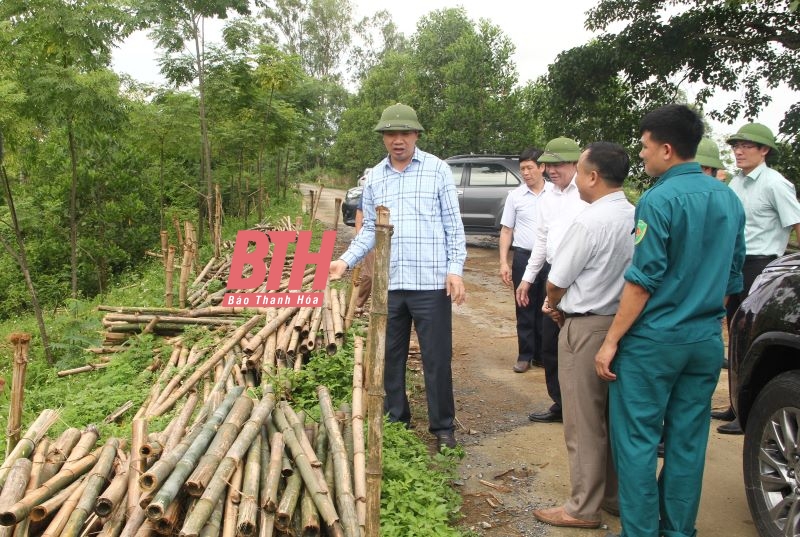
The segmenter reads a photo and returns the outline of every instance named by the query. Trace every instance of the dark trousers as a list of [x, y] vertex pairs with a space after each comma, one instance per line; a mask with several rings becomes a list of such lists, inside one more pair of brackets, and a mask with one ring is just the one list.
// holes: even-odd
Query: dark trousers
[[542, 359], [545, 372], [545, 378], [548, 394], [554, 402], [550, 407], [550, 411], [560, 413], [562, 409], [562, 401], [560, 385], [558, 375], [558, 342], [560, 329], [557, 323], [552, 320], [549, 316], [543, 316], [542, 331]]
[[[542, 306], [545, 296], [545, 284], [548, 274], [543, 270], [530, 287], [528, 292], [529, 304], [525, 307], [516, 306], [516, 325], [518, 344], [518, 356], [517, 361], [542, 362], [542, 327], [543, 319]], [[512, 270], [512, 280], [515, 291], [522, 280], [531, 252], [527, 250], [516, 248], [513, 253]]]
[[451, 367], [452, 349], [452, 316], [451, 301], [444, 289], [428, 291], [389, 291], [388, 296], [388, 309], [384, 385], [386, 393], [384, 409], [390, 420], [410, 424], [411, 414], [406, 391], [406, 364], [408, 355], [412, 320], [417, 333], [421, 352], [428, 409], [429, 429], [432, 433], [453, 430], [455, 413]]
[[742, 292], [738, 294], [730, 296], [726, 307], [726, 318], [728, 327], [730, 330], [730, 324], [733, 316], [747, 295], [754, 281], [761, 273], [770, 262], [777, 258], [777, 256], [746, 256], [743, 268], [743, 273], [744, 287]]

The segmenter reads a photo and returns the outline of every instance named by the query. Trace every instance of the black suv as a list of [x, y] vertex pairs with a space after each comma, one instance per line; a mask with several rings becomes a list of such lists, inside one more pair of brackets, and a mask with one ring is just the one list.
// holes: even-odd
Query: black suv
[[[500, 222], [506, 198], [509, 192], [522, 183], [518, 157], [511, 155], [458, 155], [445, 159], [451, 169], [454, 183], [458, 192], [461, 215], [466, 234], [499, 234]], [[354, 187], [348, 191], [342, 207], [344, 222], [348, 225], [354, 225], [355, 210], [361, 197], [362, 187]]]
[[761, 536], [800, 536], [800, 254], [792, 254], [771, 262], [753, 284], [748, 295], [732, 319], [729, 344], [731, 365], [731, 398], [739, 420], [745, 431], [743, 458], [745, 489], [753, 520]]

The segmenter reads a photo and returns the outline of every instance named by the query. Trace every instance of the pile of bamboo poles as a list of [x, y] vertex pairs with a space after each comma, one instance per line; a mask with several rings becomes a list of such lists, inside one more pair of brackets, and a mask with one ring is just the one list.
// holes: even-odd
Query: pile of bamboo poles
[[[330, 535], [352, 537], [363, 536], [366, 518], [366, 491], [362, 372], [362, 341], [358, 338], [352, 412], [344, 406], [335, 412], [326, 387], [318, 387], [320, 423], [294, 411], [287, 401], [277, 401], [270, 386], [265, 384], [260, 401], [247, 389], [251, 382], [236, 373], [238, 360], [229, 342], [217, 341], [212, 356], [202, 365], [197, 364], [213, 349], [183, 348], [178, 341], [169, 363], [132, 421], [132, 438], [129, 446], [113, 437], [94, 448], [100, 437], [96, 428], [67, 429], [55, 440], [44, 435], [57, 418], [57, 412], [45, 411], [28, 430], [0, 468], [0, 532], [19, 535], [74, 536], [98, 533], [105, 537], [179, 534], [183, 536], [211, 536]], [[173, 418], [161, 432], [148, 432], [149, 422], [177, 405]], [[225, 359], [217, 368], [207, 366], [216, 355]], [[206, 379], [201, 390], [192, 379], [196, 377]]]

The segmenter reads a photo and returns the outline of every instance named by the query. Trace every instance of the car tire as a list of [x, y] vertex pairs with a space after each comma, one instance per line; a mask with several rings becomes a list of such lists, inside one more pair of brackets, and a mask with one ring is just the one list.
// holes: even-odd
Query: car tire
[[800, 535], [800, 439], [800, 371], [790, 371], [775, 377], [760, 392], [748, 417], [744, 439], [743, 458], [743, 470], [746, 496], [755, 525], [761, 537], [774, 537], [790, 535]]

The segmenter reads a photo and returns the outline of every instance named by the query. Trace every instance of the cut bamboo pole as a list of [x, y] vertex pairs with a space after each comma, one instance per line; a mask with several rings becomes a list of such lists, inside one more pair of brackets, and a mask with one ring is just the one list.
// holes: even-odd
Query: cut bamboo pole
[[[96, 537], [118, 537], [122, 530], [125, 522], [126, 502], [124, 498], [123, 498], [118, 501], [114, 510], [104, 525], [102, 530], [98, 533]], [[123, 488], [123, 492], [127, 489]]]
[[320, 525], [319, 514], [313, 502], [313, 498], [305, 487], [301, 494], [300, 517], [301, 519], [302, 537], [318, 537], [320, 534]]
[[40, 537], [59, 537], [65, 528], [67, 523], [83, 493], [88, 483], [88, 479], [82, 479], [79, 485], [62, 505], [45, 530]]
[[241, 499], [239, 505], [237, 525], [237, 534], [246, 537], [254, 537], [257, 527], [257, 518], [259, 502], [259, 490], [261, 471], [262, 435], [258, 434], [247, 453], [243, 474]]
[[176, 528], [179, 522], [179, 517], [181, 513], [181, 504], [180, 500], [176, 500], [169, 505], [163, 517], [162, 517], [156, 521], [149, 521], [154, 524], [154, 528], [157, 533], [163, 535], [173, 535]]
[[168, 232], [165, 230], [161, 230], [160, 233], [161, 245], [162, 259], [165, 269], [167, 266], [167, 254], [169, 238], [168, 237]]
[[275, 516], [274, 513], [268, 513], [262, 509], [260, 512], [259, 520], [258, 537], [273, 537], [274, 531], [274, 520]]
[[113, 423], [117, 421], [133, 406], [133, 402], [129, 400], [114, 411], [106, 417], [103, 421], [108, 424]]
[[182, 308], [186, 307], [186, 303], [188, 280], [193, 257], [192, 247], [190, 242], [188, 239], [184, 245], [181, 264], [179, 283], [179, 306]]
[[[16, 459], [13, 465], [0, 495], [0, 512], [4, 511], [23, 497], [32, 471], [32, 462], [28, 459]], [[2, 526], [0, 529], [0, 537], [8, 537], [14, 532], [14, 528], [10, 526]]]
[[305, 486], [310, 489], [316, 506], [328, 528], [329, 534], [339, 536], [344, 536], [342, 528], [328, 488], [324, 482], [324, 478], [320, 479], [318, 468], [314, 468], [306, 452], [282, 412], [274, 412], [273, 417], [276, 425], [283, 435], [286, 444], [291, 452], [296, 466], [303, 478]]
[[249, 397], [244, 395], [238, 398], [231, 411], [225, 420], [218, 429], [214, 438], [200, 458], [193, 472], [186, 480], [184, 487], [188, 494], [196, 497], [201, 496], [217, 469], [220, 463], [240, 433], [241, 429], [253, 410], [253, 400]]
[[19, 441], [21, 432], [21, 421], [23, 408], [25, 377], [28, 360], [28, 351], [31, 335], [23, 332], [13, 332], [8, 336], [8, 340], [14, 347], [14, 352], [11, 397], [6, 433], [7, 437], [6, 453], [11, 453]]
[[111, 363], [97, 363], [95, 364], [89, 364], [75, 368], [59, 371], [57, 372], [57, 376], [60, 378], [77, 374], [99, 370], [108, 367]]
[[170, 245], [167, 252], [165, 270], [165, 306], [170, 309], [173, 305], [173, 282], [174, 264], [175, 246]]
[[347, 331], [351, 327], [354, 318], [359, 291], [360, 279], [360, 275], [362, 268], [362, 263], [359, 263], [355, 268], [351, 276], [351, 284], [350, 295], [346, 311], [344, 323], [344, 330]]
[[327, 431], [330, 448], [333, 455], [335, 484], [338, 511], [346, 537], [360, 537], [361, 531], [356, 515], [355, 500], [352, 490], [352, 479], [348, 457], [343, 437], [340, 432], [338, 422], [335, 415], [330, 395], [326, 386], [318, 386], [317, 391], [322, 417]]
[[[175, 448], [169, 451], [157, 461], [140, 477], [139, 482], [142, 490], [149, 492], [161, 489], [164, 482], [170, 475], [198, 436], [205, 431], [208, 437], [206, 444], [213, 438], [214, 431], [224, 419], [237, 398], [243, 390], [238, 388], [229, 393], [214, 411], [208, 421], [202, 426], [198, 424], [183, 438]], [[211, 403], [213, 399], [208, 399], [207, 404]], [[192, 471], [189, 469], [186, 476]], [[207, 425], [209, 430], [205, 430]]]
[[270, 441], [270, 455], [267, 475], [261, 486], [261, 507], [270, 513], [274, 513], [277, 507], [278, 501], [278, 490], [281, 476], [284, 451], [284, 443], [282, 433], [276, 432], [272, 437]]
[[56, 410], [44, 409], [39, 415], [20, 440], [16, 445], [13, 450], [8, 453], [0, 469], [0, 488], [4, 485], [13, 464], [17, 459], [24, 458], [28, 458], [34, 451], [37, 443], [46, 433], [49, 428], [58, 420], [59, 414]]
[[335, 338], [339, 338], [343, 337], [344, 330], [343, 321], [343, 317], [344, 313], [341, 309], [341, 303], [339, 297], [339, 290], [334, 288], [331, 291], [331, 310], [334, 333]]
[[218, 537], [221, 533], [223, 521], [224, 501], [219, 501], [207, 523], [204, 526], [199, 535], [199, 537]]
[[263, 320], [263, 316], [257, 315], [251, 318], [235, 331], [226, 341], [204, 364], [197, 368], [181, 387], [165, 401], [153, 411], [153, 416], [159, 416], [171, 408], [179, 398], [184, 396], [194, 387], [196, 383], [215, 367], [239, 341], [242, 337]]
[[58, 472], [75, 446], [81, 438], [81, 431], [76, 428], [67, 428], [51, 445], [46, 456], [44, 465], [43, 465], [40, 478], [41, 482], [45, 482]]
[[[190, 444], [183, 446], [189, 438], [183, 440], [174, 451], [182, 451], [180, 458], [174, 461], [173, 453], [169, 454], [170, 459], [164, 463], [163, 468], [158, 467], [160, 460], [147, 472], [143, 474], [140, 483], [143, 489], [148, 491], [159, 490], [146, 509], [147, 517], [154, 521], [163, 516], [168, 506], [177, 496], [186, 479], [192, 472], [203, 454], [215, 436], [217, 430], [235, 405], [245, 405], [251, 403], [248, 397], [233, 397], [235, 391], [228, 394], [222, 404], [217, 408], [212, 416], [198, 432], [197, 436], [193, 438]], [[163, 486], [157, 487], [159, 482], [163, 482]], [[169, 469], [168, 477], [163, 475]]]
[[196, 391], [191, 391], [187, 397], [177, 417], [171, 423], [172, 427], [170, 433], [166, 438], [166, 442], [163, 447], [163, 453], [169, 453], [177, 445], [184, 436], [187, 427], [199, 400], [199, 397]]
[[352, 408], [353, 452], [353, 463], [354, 493], [356, 505], [356, 511], [359, 524], [362, 528], [362, 532], [365, 531], [366, 521], [366, 477], [365, 470], [366, 462], [364, 433], [363, 382], [363, 338], [356, 335], [354, 345], [354, 368], [353, 379]]
[[[300, 415], [296, 414], [288, 403], [283, 401], [278, 405], [284, 417], [293, 430], [308, 458], [314, 468], [320, 468], [323, 464], [316, 458], [316, 454], [313, 447], [306, 434], [304, 420], [300, 418]], [[280, 419], [280, 415], [275, 415], [274, 419]]]
[[[33, 455], [32, 470], [27, 485], [26, 489], [23, 494], [35, 489], [42, 483], [42, 471], [50, 445], [50, 439], [46, 437], [39, 442]], [[29, 533], [30, 517], [27, 517], [15, 526], [14, 531], [14, 537], [28, 537]]]
[[110, 438], [103, 447], [96, 463], [86, 480], [86, 484], [79, 500], [60, 535], [64, 537], [78, 537], [83, 526], [94, 509], [95, 503], [103, 487], [112, 468], [119, 444], [118, 439]]
[[143, 418], [138, 418], [131, 423], [131, 431], [132, 429], [130, 455], [128, 461], [128, 467], [127, 508], [128, 512], [133, 512], [137, 507], [140, 495], [139, 478], [145, 471], [145, 457], [142, 456], [141, 450], [147, 436], [147, 420]]
[[29, 515], [22, 521], [29, 520], [32, 522], [38, 522], [48, 518], [61, 507], [64, 503], [82, 483], [85, 478], [81, 477], [66, 487], [60, 490], [50, 498], [40, 503], [31, 509]]
[[230, 479], [224, 499], [225, 505], [223, 515], [222, 537], [236, 537], [240, 496], [239, 489], [241, 486], [243, 465], [241, 459], [238, 463], [234, 472]]
[[376, 207], [377, 217], [375, 227], [376, 232], [375, 261], [373, 280], [372, 305], [370, 315], [367, 363], [367, 389], [368, 442], [369, 450], [366, 469], [367, 487], [367, 498], [366, 537], [374, 537], [380, 535], [380, 522], [384, 401], [385, 394], [383, 381], [386, 340], [388, 282], [392, 227], [389, 222], [389, 209], [383, 206]]
[[81, 437], [75, 446], [71, 451], [65, 463], [69, 463], [81, 459], [91, 452], [97, 442], [99, 435], [99, 431], [95, 425], [91, 424], [85, 427], [81, 434]]
[[254, 408], [249, 420], [244, 424], [239, 435], [220, 464], [205, 491], [185, 520], [180, 534], [185, 537], [190, 536], [196, 536], [209, 518], [214, 508], [221, 497], [236, 468], [238, 462], [244, 458], [246, 453], [256, 436], [260, 433], [262, 425], [267, 419], [275, 405], [275, 397], [267, 385], [266, 392], [259, 403]]
[[247, 345], [243, 346], [243, 351], [246, 353], [250, 353], [254, 352], [256, 347], [262, 344], [266, 338], [268, 336], [277, 330], [278, 327], [281, 326], [299, 310], [298, 306], [297, 307], [282, 308], [275, 318], [269, 320], [263, 328], [257, 332], [254, 336], [250, 338]]
[[122, 471], [114, 476], [114, 478], [106, 489], [96, 500], [94, 508], [94, 512], [99, 516], [104, 518], [112, 515], [121, 501], [126, 496], [128, 488], [128, 471], [126, 466], [120, 465]]
[[285, 533], [289, 533], [289, 530], [292, 519], [299, 501], [301, 489], [303, 481], [301, 475], [298, 473], [287, 478], [285, 487], [275, 513], [275, 527], [279, 530]]

